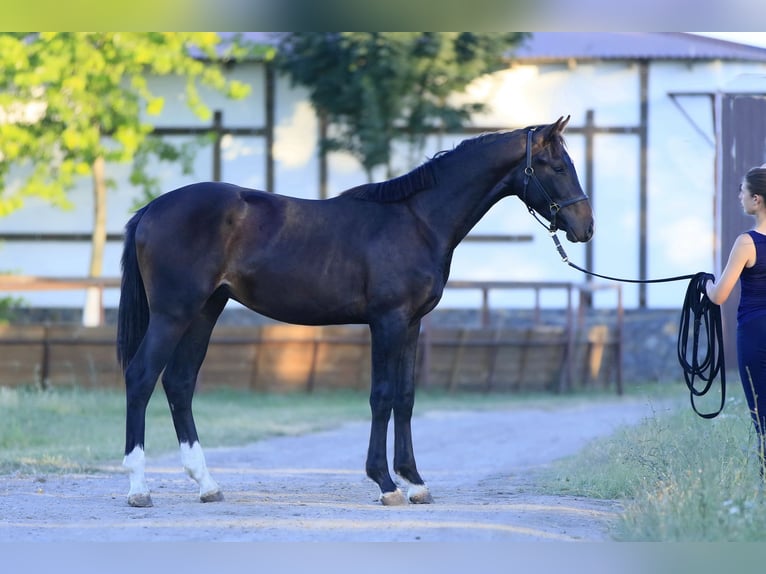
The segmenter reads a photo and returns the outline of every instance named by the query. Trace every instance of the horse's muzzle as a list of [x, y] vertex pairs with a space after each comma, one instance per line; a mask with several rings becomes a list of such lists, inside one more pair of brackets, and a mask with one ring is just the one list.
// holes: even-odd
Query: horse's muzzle
[[571, 226], [567, 225], [565, 229], [566, 233], [566, 237], [568, 241], [573, 243], [582, 242], [588, 242], [592, 238], [594, 231], [594, 222], [591, 220], [589, 224], [578, 230], [573, 230]]

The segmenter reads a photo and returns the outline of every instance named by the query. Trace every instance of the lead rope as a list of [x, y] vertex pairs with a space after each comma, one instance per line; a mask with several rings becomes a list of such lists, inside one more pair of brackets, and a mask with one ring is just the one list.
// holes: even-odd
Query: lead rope
[[[705, 287], [708, 280], [714, 278], [711, 274], [700, 272], [693, 276], [688, 286], [681, 314], [677, 352], [679, 362], [683, 368], [685, 382], [690, 392], [691, 404], [696, 414], [706, 419], [712, 419], [722, 412], [725, 404], [725, 365], [723, 347], [722, 323], [720, 306], [715, 304], [707, 297]], [[715, 379], [719, 374], [721, 379], [720, 405], [717, 411], [709, 413], [702, 413], [697, 409], [694, 398], [704, 396], [710, 389]], [[700, 336], [704, 333], [707, 345], [704, 353], [700, 355]], [[689, 330], [693, 324], [691, 354], [691, 362], [688, 358]], [[695, 386], [695, 378], [698, 378], [706, 384], [700, 391]]]
[[[587, 270], [571, 262], [554, 231], [550, 232], [556, 248], [563, 261], [573, 268], [586, 274], [608, 280], [629, 283], [662, 283], [690, 279], [681, 312], [677, 345], [677, 356], [683, 372], [685, 382], [689, 391], [692, 408], [697, 415], [705, 419], [716, 418], [724, 409], [726, 392], [726, 377], [723, 347], [723, 334], [720, 306], [715, 304], [708, 298], [705, 287], [708, 280], [715, 278], [712, 274], [701, 272], [691, 275], [683, 275], [658, 279], [643, 280], [627, 279], [598, 274]], [[718, 410], [708, 413], [699, 412], [695, 402], [695, 397], [701, 397], [708, 393], [715, 379], [720, 374], [720, 404]], [[695, 378], [705, 383], [701, 390], [696, 387]], [[690, 338], [691, 329], [691, 347], [689, 346]], [[704, 340], [700, 338], [704, 333]], [[700, 346], [704, 342], [706, 347]]]
[[[588, 198], [584, 195], [560, 204], [552, 200], [542, 184], [538, 179], [533, 168], [531, 151], [534, 128], [527, 132], [526, 163], [524, 172], [522, 200], [530, 213], [540, 224], [548, 230], [563, 261], [573, 268], [583, 273], [611, 281], [647, 284], [689, 280], [680, 320], [677, 347], [677, 354], [690, 395], [691, 404], [695, 413], [704, 419], [713, 419], [721, 413], [725, 405], [726, 386], [721, 313], [720, 307], [707, 298], [705, 286], [708, 279], [714, 278], [712, 275], [702, 272], [696, 274], [646, 280], [625, 279], [599, 274], [585, 269], [571, 262], [557, 236], [556, 218], [562, 208]], [[527, 202], [527, 190], [531, 180], [548, 202], [551, 217], [550, 226], [546, 226]], [[721, 401], [718, 410], [710, 413], [703, 413], [698, 410], [694, 397], [702, 397], [709, 391], [715, 378], [720, 375]], [[700, 391], [695, 387], [695, 378], [698, 378], [706, 384]], [[690, 330], [693, 324], [690, 359], [688, 359]], [[706, 347], [701, 355], [701, 334], [705, 335], [704, 340]], [[507, 185], [503, 179], [502, 184]]]

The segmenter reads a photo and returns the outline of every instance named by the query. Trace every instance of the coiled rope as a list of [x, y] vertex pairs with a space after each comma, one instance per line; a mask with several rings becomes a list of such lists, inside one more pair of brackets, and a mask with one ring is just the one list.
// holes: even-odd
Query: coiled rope
[[[712, 419], [719, 415], [725, 406], [726, 384], [725, 362], [723, 350], [723, 332], [720, 306], [712, 302], [707, 296], [705, 286], [708, 280], [715, 278], [712, 274], [701, 272], [691, 275], [683, 275], [658, 279], [640, 280], [619, 278], [595, 273], [587, 270], [569, 261], [568, 257], [555, 233], [551, 233], [555, 246], [563, 261], [573, 268], [586, 274], [608, 280], [629, 283], [659, 283], [689, 280], [681, 312], [677, 344], [677, 355], [690, 396], [691, 405], [695, 413], [704, 419]], [[702, 397], [709, 392], [715, 379], [720, 376], [720, 404], [717, 410], [707, 413], [700, 412], [695, 402], [695, 397]], [[696, 387], [695, 378], [705, 384], [700, 390]]]
[[[713, 303], [707, 296], [705, 286], [708, 280], [715, 279], [710, 273], [699, 272], [692, 277], [687, 288], [680, 319], [677, 350], [678, 359], [683, 371], [686, 384], [689, 390], [692, 407], [697, 415], [707, 419], [712, 419], [722, 412], [725, 404], [726, 376], [723, 348], [723, 340], [721, 310], [719, 305]], [[695, 397], [701, 397], [708, 393], [717, 375], [721, 377], [720, 406], [716, 411], [701, 414], [695, 403]], [[705, 384], [700, 390], [695, 385], [695, 378]]]

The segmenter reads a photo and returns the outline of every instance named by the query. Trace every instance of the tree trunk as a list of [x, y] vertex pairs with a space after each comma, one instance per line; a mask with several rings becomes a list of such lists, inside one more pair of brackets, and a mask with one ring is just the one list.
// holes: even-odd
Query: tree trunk
[[[90, 278], [102, 276], [103, 271], [103, 265], [106, 240], [106, 209], [107, 205], [106, 196], [105, 162], [103, 157], [97, 157], [92, 164], [93, 182], [93, 198], [94, 214], [91, 244], [91, 255], [88, 274]], [[86, 299], [83, 314], [83, 325], [88, 326], [96, 326], [103, 323], [103, 289], [96, 287], [91, 287], [86, 290]]]

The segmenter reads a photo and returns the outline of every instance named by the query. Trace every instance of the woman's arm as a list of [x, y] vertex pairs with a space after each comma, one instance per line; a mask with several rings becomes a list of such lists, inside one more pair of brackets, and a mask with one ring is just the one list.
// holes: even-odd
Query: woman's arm
[[709, 281], [706, 285], [706, 291], [709, 299], [714, 303], [720, 305], [727, 300], [740, 276], [742, 271], [748, 263], [754, 263], [756, 255], [755, 246], [751, 237], [747, 234], [741, 234], [736, 240], [729, 255], [729, 258], [721, 276], [718, 281]]

